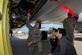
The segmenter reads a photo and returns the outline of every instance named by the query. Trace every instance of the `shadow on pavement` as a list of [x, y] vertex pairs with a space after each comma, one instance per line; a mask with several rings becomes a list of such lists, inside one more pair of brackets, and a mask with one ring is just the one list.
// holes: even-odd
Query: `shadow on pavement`
[[13, 37], [11, 40], [10, 38], [11, 44], [13, 55], [29, 55], [28, 52], [28, 47], [26, 45], [26, 40], [28, 39], [20, 39], [16, 37]]

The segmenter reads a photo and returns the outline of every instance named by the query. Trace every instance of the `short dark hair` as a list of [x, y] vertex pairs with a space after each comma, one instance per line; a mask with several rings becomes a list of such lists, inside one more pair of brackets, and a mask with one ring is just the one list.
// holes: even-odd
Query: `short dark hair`
[[57, 32], [57, 29], [53, 28], [53, 31]]
[[45, 31], [40, 32], [42, 33], [42, 37], [41, 40], [47, 40], [47, 32]]
[[72, 16], [72, 14], [70, 13], [68, 13], [68, 16]]
[[63, 37], [64, 35], [65, 37], [66, 33], [65, 29], [61, 28], [58, 28], [60, 34], [61, 32]]
[[39, 23], [39, 29], [41, 29], [41, 21], [36, 21], [36, 23]]

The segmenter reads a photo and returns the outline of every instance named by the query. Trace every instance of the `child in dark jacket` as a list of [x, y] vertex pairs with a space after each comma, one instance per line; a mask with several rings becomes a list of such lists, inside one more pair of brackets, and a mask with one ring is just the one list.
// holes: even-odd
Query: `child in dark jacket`
[[58, 38], [56, 36], [57, 29], [53, 29], [52, 33], [50, 37], [50, 42], [52, 47], [51, 48], [51, 53], [49, 54], [52, 54], [55, 49], [56, 49], [58, 41]]
[[50, 38], [50, 42], [52, 47], [51, 49], [51, 53], [56, 49], [57, 45], [58, 38], [57, 37], [55, 38]]

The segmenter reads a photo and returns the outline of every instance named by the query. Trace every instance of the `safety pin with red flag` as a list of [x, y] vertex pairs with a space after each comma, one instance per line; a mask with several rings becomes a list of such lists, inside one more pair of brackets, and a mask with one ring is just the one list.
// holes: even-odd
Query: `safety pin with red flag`
[[51, 0], [49, 1], [54, 1], [58, 3], [59, 5], [60, 6], [64, 9], [69, 13], [73, 15], [73, 16], [77, 16], [69, 7], [63, 4], [62, 4], [56, 0]]

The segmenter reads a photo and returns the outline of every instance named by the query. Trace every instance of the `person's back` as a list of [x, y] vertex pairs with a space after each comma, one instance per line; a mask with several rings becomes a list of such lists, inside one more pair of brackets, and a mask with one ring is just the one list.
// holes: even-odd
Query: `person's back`
[[45, 40], [42, 40], [42, 48], [43, 52], [42, 50], [42, 55], [48, 55], [49, 54], [51, 50], [51, 46], [49, 40], [49, 39]]
[[42, 44], [42, 55], [48, 55], [49, 54], [51, 50], [51, 46], [49, 40], [49, 38], [47, 36], [47, 32], [46, 31], [42, 31], [42, 36], [41, 40]]

